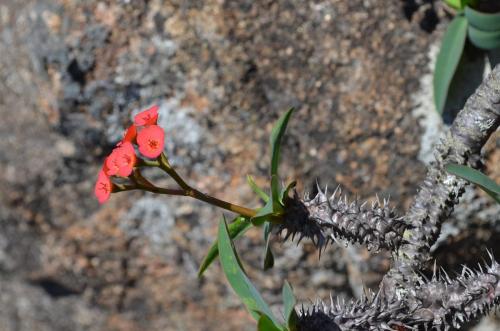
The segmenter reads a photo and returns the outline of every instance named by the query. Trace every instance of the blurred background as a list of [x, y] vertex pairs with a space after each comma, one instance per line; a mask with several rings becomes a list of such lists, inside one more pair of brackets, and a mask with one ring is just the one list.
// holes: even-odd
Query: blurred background
[[[432, 68], [448, 18], [437, 1], [379, 1], [375, 0], [283, 1], [221, 0], [192, 1], [2, 0], [0, 4], [0, 331], [134, 330], [255, 330], [255, 324], [227, 284], [216, 262], [200, 280], [195, 273], [214, 236], [222, 211], [188, 199], [133, 192], [114, 194], [107, 204], [99, 206], [93, 195], [94, 181], [104, 159], [124, 133], [134, 113], [156, 102], [160, 107], [160, 125], [166, 130], [166, 149], [177, 170], [202, 191], [255, 208], [259, 203], [244, 179], [249, 173], [263, 186], [268, 182], [269, 156], [268, 138], [273, 122], [290, 106], [298, 108], [289, 126], [282, 151], [281, 172], [287, 181], [298, 179], [298, 192], [314, 192], [316, 179], [323, 186], [340, 184], [352, 198], [390, 197], [397, 210], [406, 211], [432, 157], [431, 147], [444, 128], [432, 102]], [[388, 253], [371, 253], [360, 247], [331, 246], [319, 257], [310, 242], [284, 243], [277, 237], [273, 239], [276, 261], [274, 270], [260, 271], [264, 243], [259, 232], [251, 232], [237, 244], [252, 279], [276, 311], [281, 311], [281, 285], [288, 278], [299, 300], [307, 305], [318, 298], [328, 300], [330, 295], [353, 299], [363, 294], [363, 286], [375, 289], [390, 263]], [[487, 196], [470, 188], [434, 248], [438, 263], [452, 274], [464, 263], [473, 266], [486, 255], [485, 248], [499, 251], [498, 209]], [[485, 147], [485, 172], [498, 181], [500, 175], [499, 133]], [[491, 316], [468, 328], [475, 331], [498, 330], [500, 324]], [[170, 183], [160, 173], [147, 173], [156, 183]]]

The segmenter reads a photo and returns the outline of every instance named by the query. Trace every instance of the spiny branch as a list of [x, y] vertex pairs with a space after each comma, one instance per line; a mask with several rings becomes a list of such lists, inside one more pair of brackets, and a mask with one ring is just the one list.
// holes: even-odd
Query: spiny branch
[[398, 250], [392, 268], [384, 277], [377, 295], [351, 304], [314, 305], [311, 309], [301, 311], [298, 331], [343, 330], [393, 330], [400, 327], [411, 330], [447, 330], [451, 327], [456, 327], [500, 304], [500, 266], [495, 262], [484, 271], [473, 272], [466, 267], [459, 278], [452, 281], [447, 275], [427, 281], [417, 273], [426, 268], [431, 258], [430, 250], [441, 231], [441, 225], [449, 216], [463, 191], [467, 182], [446, 172], [444, 168], [447, 163], [454, 163], [476, 167], [479, 161], [481, 148], [500, 124], [500, 66], [496, 66], [486, 79], [469, 99], [454, 121], [450, 130], [435, 149], [436, 161], [430, 165], [426, 177], [407, 214], [403, 218], [395, 217], [393, 210], [384, 205], [374, 205], [371, 209], [329, 198], [321, 191], [313, 200], [290, 199], [289, 212], [281, 229], [289, 234], [312, 238], [319, 249], [336, 237], [343, 237], [352, 242], [360, 242], [376, 248], [383, 247]]
[[437, 239], [441, 231], [442, 224], [450, 215], [459, 198], [464, 192], [467, 182], [445, 171], [444, 166], [448, 163], [466, 164], [476, 167], [479, 161], [481, 149], [491, 135], [500, 125], [500, 66], [496, 66], [490, 74], [467, 101], [464, 108], [459, 112], [447, 134], [435, 148], [436, 161], [430, 165], [425, 179], [410, 209], [404, 218], [409, 227], [405, 232], [404, 237], [408, 239], [399, 249], [392, 268], [383, 278], [383, 286], [392, 290], [392, 295], [397, 296], [399, 291], [410, 283], [415, 282], [414, 270], [425, 269], [431, 258], [430, 249]]
[[427, 175], [409, 211], [405, 216], [406, 222], [411, 225], [408, 234], [408, 242], [402, 246], [394, 268], [404, 273], [408, 273], [412, 269], [421, 267], [431, 259], [430, 248], [436, 240], [441, 230], [441, 225], [451, 213], [467, 183], [463, 180], [446, 172], [444, 167], [447, 163], [468, 164], [475, 167], [480, 157], [481, 149], [491, 135], [498, 127], [500, 123], [500, 66], [497, 66], [467, 101], [463, 109], [459, 112], [452, 125], [449, 132], [435, 148], [436, 161], [430, 165]]
[[300, 200], [297, 195], [287, 200], [285, 208], [286, 212], [283, 223], [277, 230], [281, 232], [286, 232], [285, 240], [291, 237], [299, 236], [299, 240], [305, 237], [310, 238], [318, 249], [320, 250], [330, 243], [340, 239], [353, 243], [358, 243], [366, 245], [368, 249], [376, 249], [385, 248], [393, 250], [397, 249], [404, 241], [402, 236], [406, 226], [402, 218], [397, 216], [393, 208], [389, 207], [388, 200], [384, 200], [382, 204], [378, 200], [370, 204], [366, 202], [360, 204], [357, 200], [349, 202], [346, 195], [342, 195], [339, 186], [331, 196], [327, 196], [327, 190], [323, 191], [318, 188], [318, 194], [311, 199], [307, 196]]
[[408, 286], [405, 291], [400, 293], [400, 297], [386, 297], [382, 288], [377, 294], [370, 294], [355, 302], [334, 302], [332, 297], [330, 304], [319, 302], [307, 309], [302, 308], [299, 314], [299, 331], [344, 330], [360, 331], [365, 330], [447, 330], [451, 327], [458, 328], [466, 322], [488, 312], [500, 303], [500, 265], [493, 260], [491, 265], [483, 268], [486, 270], [473, 271], [465, 266], [462, 275], [453, 280], [445, 273], [434, 273], [432, 280], [427, 280], [422, 276], [418, 276], [419, 281], [412, 286]]

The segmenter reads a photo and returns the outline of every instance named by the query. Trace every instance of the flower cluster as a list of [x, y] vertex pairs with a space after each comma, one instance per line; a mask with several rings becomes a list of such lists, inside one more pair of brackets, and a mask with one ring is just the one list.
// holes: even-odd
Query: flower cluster
[[134, 123], [127, 129], [122, 140], [116, 146], [110, 154], [105, 160], [104, 164], [98, 176], [94, 191], [95, 195], [100, 203], [106, 202], [109, 198], [113, 190], [113, 184], [110, 178], [111, 176], [128, 177], [131, 175], [138, 159], [134, 145], [138, 145], [138, 150], [142, 156], [149, 158], [157, 158], [162, 153], [164, 145], [164, 131], [161, 127], [157, 125], [158, 113], [158, 106], [155, 105], [141, 112], [134, 117]]

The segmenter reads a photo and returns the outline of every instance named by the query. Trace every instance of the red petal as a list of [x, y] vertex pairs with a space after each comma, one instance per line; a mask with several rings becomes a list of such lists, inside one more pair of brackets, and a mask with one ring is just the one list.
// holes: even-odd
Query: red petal
[[120, 147], [116, 147], [112, 152], [106, 159], [105, 162], [106, 175], [110, 176], [115, 175], [118, 173], [119, 168], [118, 164], [119, 150]]
[[135, 139], [137, 134], [137, 130], [135, 125], [133, 123], [127, 130], [122, 141], [123, 142], [134, 142]]
[[156, 125], [157, 123], [159, 106], [155, 105], [153, 105], [153, 106], [137, 114], [134, 118], [134, 123], [139, 126], [152, 125]]
[[104, 169], [99, 172], [98, 178], [95, 185], [94, 192], [95, 195], [98, 200], [101, 204], [107, 201], [111, 195], [112, 183], [109, 177], [105, 174]]
[[139, 146], [139, 152], [143, 155], [149, 158], [155, 158], [159, 156], [162, 152], [164, 147], [164, 130], [160, 127], [156, 125], [152, 125], [143, 129], [138, 133], [137, 138], [137, 142]]

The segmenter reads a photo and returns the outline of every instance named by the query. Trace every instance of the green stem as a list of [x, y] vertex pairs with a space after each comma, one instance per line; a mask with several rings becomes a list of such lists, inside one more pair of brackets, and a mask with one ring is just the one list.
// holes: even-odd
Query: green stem
[[243, 216], [251, 218], [256, 215], [256, 211], [248, 208], [231, 203], [219, 199], [205, 194], [195, 189], [191, 188], [192, 189], [188, 190], [186, 195], [191, 197], [208, 203], [230, 211], [234, 212]]
[[159, 162], [156, 160], [150, 160], [138, 158], [137, 161], [136, 166], [139, 167], [157, 167], [159, 166]]
[[162, 194], [182, 196], [187, 196], [219, 207], [250, 218], [256, 216], [256, 211], [248, 208], [225, 201], [203, 193], [193, 188], [185, 182], [182, 178], [173, 168], [169, 163], [166, 156], [163, 152], [156, 161], [144, 160], [141, 159], [138, 163], [138, 166], [155, 166], [159, 167], [172, 177], [177, 184], [182, 188], [180, 189], [172, 189], [156, 187], [141, 175], [140, 171], [137, 168], [134, 172], [133, 180], [135, 185], [114, 184], [115, 187], [114, 192], [116, 192], [139, 189], [155, 193]]
[[182, 178], [173, 168], [169, 163], [167, 158], [165, 154], [162, 152], [160, 156], [159, 156], [157, 160], [159, 163], [159, 167], [172, 177], [176, 182], [179, 186], [185, 190], [192, 190], [192, 189]]
[[147, 191], [155, 193], [162, 194], [181, 196], [187, 196], [186, 192], [184, 190], [176, 189], [162, 188], [154, 186], [148, 186], [138, 183], [135, 185], [113, 184], [113, 193], [127, 191], [136, 190], [138, 189]]
[[224, 201], [214, 197], [205, 194], [193, 188], [183, 180], [181, 176], [177, 173], [169, 163], [166, 156], [163, 152], [158, 159], [159, 167], [172, 177], [180, 187], [184, 189], [187, 196], [200, 200], [219, 207], [236, 213], [250, 218], [256, 216], [256, 211], [248, 208]]

